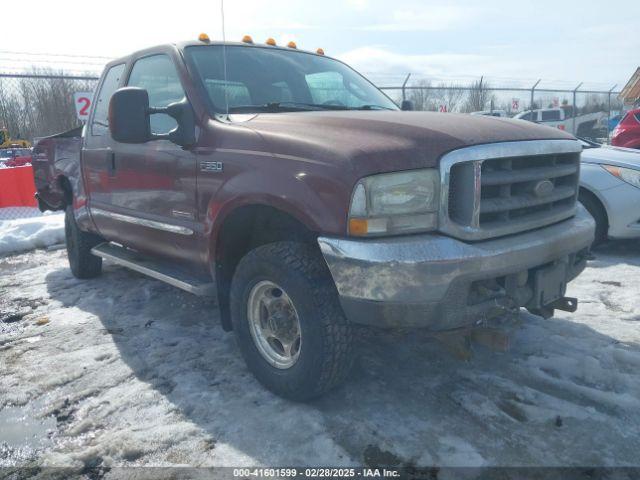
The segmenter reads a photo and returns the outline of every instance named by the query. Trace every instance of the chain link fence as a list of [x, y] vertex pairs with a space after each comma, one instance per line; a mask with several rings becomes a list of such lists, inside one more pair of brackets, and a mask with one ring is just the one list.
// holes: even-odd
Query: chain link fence
[[[411, 101], [415, 110], [430, 111], [468, 113], [479, 113], [495, 116], [520, 118], [560, 128], [573, 134], [596, 141], [607, 142], [611, 132], [621, 117], [623, 107], [622, 102], [618, 99], [619, 91], [615, 91], [615, 86], [608, 90], [582, 89], [583, 82], [571, 89], [542, 87], [540, 79], [529, 87], [518, 87], [498, 86], [486, 81], [481, 77], [463, 84], [455, 82], [433, 82], [428, 79], [421, 79], [410, 82], [411, 75], [407, 75], [401, 85], [387, 85], [375, 82], [398, 104], [406, 100]], [[537, 111], [551, 109], [555, 111]]]
[[50, 214], [50, 212], [43, 213], [39, 211], [37, 207], [5, 207], [0, 209], [0, 222], [8, 220], [15, 220], [27, 218], [39, 217]]
[[80, 125], [76, 113], [73, 97], [75, 92], [92, 92], [97, 84], [98, 77], [90, 76], [69, 76], [62, 73], [46, 73], [20, 74], [12, 74], [0, 73], [0, 126], [8, 130], [11, 138], [32, 141], [38, 138], [71, 129]]

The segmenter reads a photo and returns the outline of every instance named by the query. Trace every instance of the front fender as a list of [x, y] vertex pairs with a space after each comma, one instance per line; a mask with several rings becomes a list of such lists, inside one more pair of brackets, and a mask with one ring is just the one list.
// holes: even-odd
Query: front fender
[[310, 231], [328, 235], [344, 235], [346, 231], [346, 220], [351, 191], [338, 176], [328, 176], [319, 172], [304, 171], [281, 164], [270, 167], [245, 171], [232, 177], [222, 185], [208, 204], [204, 225], [205, 233], [210, 240], [207, 255], [210, 260], [216, 247], [216, 240], [225, 221], [231, 213], [241, 207], [257, 205], [271, 207], [287, 214], [296, 219]]

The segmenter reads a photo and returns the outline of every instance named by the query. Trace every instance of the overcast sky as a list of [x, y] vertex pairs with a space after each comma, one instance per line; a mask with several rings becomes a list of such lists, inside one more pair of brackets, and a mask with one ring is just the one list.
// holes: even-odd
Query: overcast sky
[[[407, 71], [443, 80], [465, 81], [484, 74], [496, 84], [515, 85], [542, 78], [546, 84], [568, 87], [584, 81], [585, 87], [608, 88], [616, 84], [621, 87], [640, 63], [640, 0], [526, 1], [485, 0], [481, 1], [334, 0], [225, 0], [227, 40], [239, 40], [246, 32], [261, 42], [271, 35], [282, 45], [293, 38], [302, 49], [324, 48], [327, 54], [345, 60], [363, 73], [376, 77], [379, 83], [397, 84]], [[10, 52], [88, 55], [114, 57], [154, 44], [194, 38], [202, 31], [214, 38], [221, 38], [220, 0], [84, 1], [74, 0], [58, 1], [23, 0], [13, 3], [11, 19], [1, 22], [0, 70], [19, 69], [27, 58], [50, 62], [66, 60], [68, 70], [99, 69], [100, 59], [30, 56]]]

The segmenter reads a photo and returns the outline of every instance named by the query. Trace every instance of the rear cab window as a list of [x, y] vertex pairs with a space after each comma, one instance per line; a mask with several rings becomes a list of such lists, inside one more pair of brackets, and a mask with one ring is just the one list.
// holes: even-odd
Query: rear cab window
[[344, 105], [350, 107], [356, 107], [366, 101], [366, 93], [362, 92], [357, 86], [348, 82], [341, 73], [334, 71], [325, 71], [306, 75], [305, 78], [310, 94], [314, 103], [333, 105]]
[[545, 110], [541, 112], [542, 116], [541, 121], [560, 121], [561, 119], [560, 111], [558, 110]]

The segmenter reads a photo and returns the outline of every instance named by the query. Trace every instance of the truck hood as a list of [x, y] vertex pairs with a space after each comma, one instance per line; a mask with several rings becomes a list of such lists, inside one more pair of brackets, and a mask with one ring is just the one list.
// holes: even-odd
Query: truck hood
[[597, 148], [590, 148], [583, 150], [581, 157], [581, 161], [585, 163], [605, 164], [636, 169], [640, 169], [640, 150], [618, 147], [604, 146]]
[[303, 112], [254, 115], [244, 125], [253, 130], [265, 140], [267, 148], [274, 154], [334, 164], [338, 162], [362, 175], [391, 171], [437, 166], [440, 157], [450, 151], [472, 145], [513, 141], [528, 141], [544, 139], [572, 139], [573, 137], [559, 130], [520, 120], [446, 113], [390, 111], [332, 111], [328, 112]]

